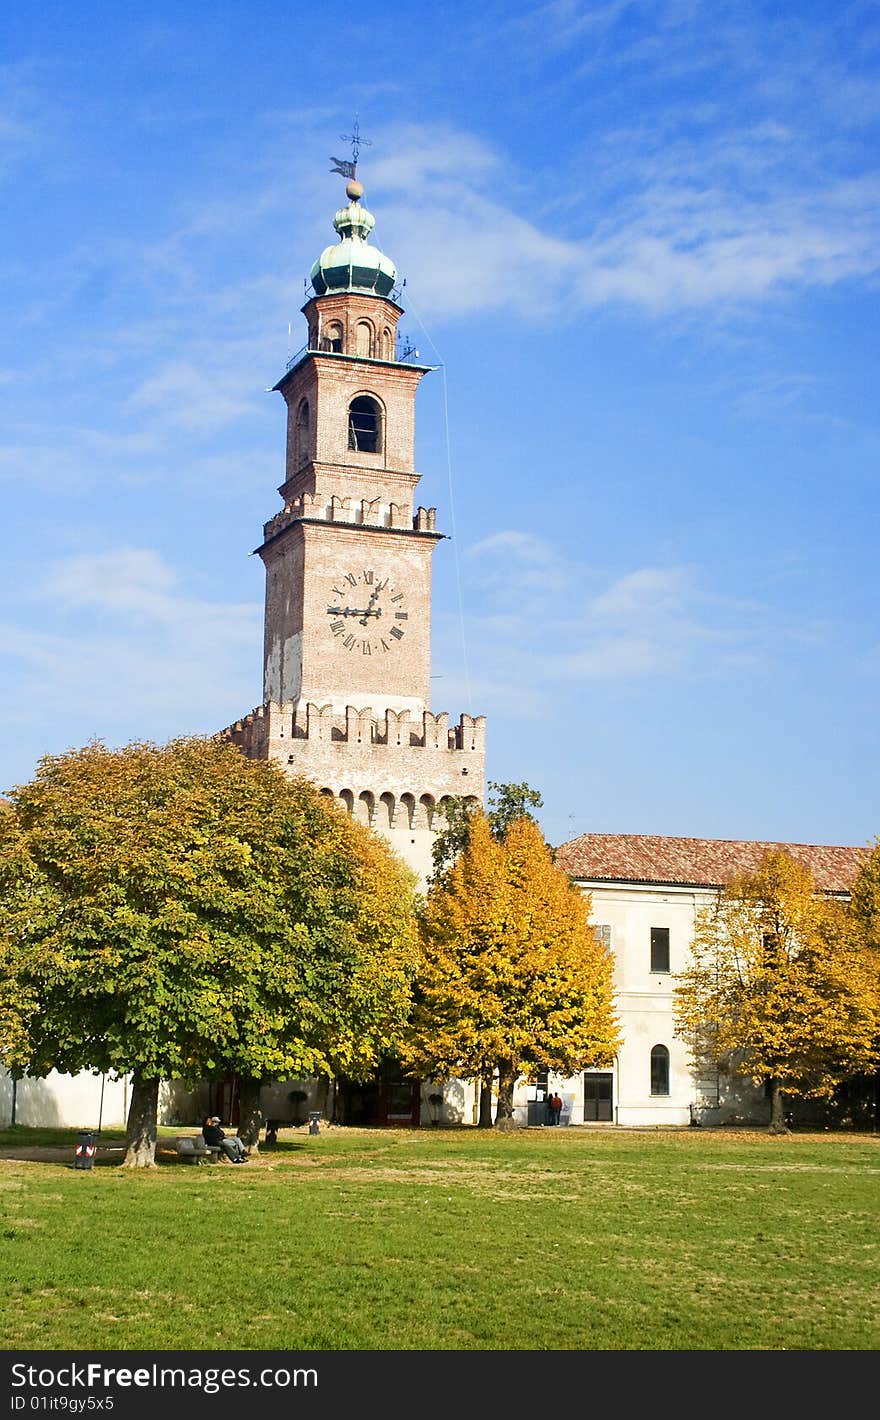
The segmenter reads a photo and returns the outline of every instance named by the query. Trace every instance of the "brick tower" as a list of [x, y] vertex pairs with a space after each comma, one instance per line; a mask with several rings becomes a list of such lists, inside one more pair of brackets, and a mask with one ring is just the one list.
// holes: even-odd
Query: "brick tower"
[[361, 821], [383, 833], [424, 882], [431, 866], [431, 842], [443, 820], [443, 799], [455, 794], [483, 802], [485, 719], [462, 714], [456, 724], [430, 710], [431, 555], [443, 535], [435, 530], [435, 508], [413, 507], [419, 477], [414, 468], [415, 393], [428, 367], [398, 356], [396, 271], [391, 261], [369, 241], [375, 218], [360, 204], [363, 193], [354, 165], [346, 165], [348, 203], [333, 220], [339, 240], [323, 252], [311, 270], [311, 293], [303, 308], [309, 339], [275, 387], [288, 405], [283, 509], [266, 524], [259, 552], [266, 569], [263, 704], [224, 732], [251, 758], [274, 758], [292, 775], [304, 775]]

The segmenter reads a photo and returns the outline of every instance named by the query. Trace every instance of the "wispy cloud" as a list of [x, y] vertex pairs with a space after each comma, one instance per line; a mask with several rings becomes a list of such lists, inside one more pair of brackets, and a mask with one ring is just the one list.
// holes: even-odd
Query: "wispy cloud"
[[[65, 705], [65, 714], [89, 725], [89, 733], [110, 733], [121, 723], [137, 734], [137, 726], [164, 715], [178, 715], [181, 724], [219, 730], [216, 718], [221, 707], [234, 706], [237, 715], [256, 698], [249, 652], [259, 645], [260, 607], [255, 604], [212, 601], [188, 595], [177, 572], [152, 548], [123, 548], [66, 558], [50, 569], [32, 596], [52, 603], [57, 630], [35, 631], [0, 623], [0, 655], [6, 662], [5, 681], [18, 689], [9, 709], [14, 714], [16, 703], [45, 704], [48, 718], [55, 715], [58, 704]], [[52, 685], [52, 697], [45, 698], [45, 686]]]
[[[394, 229], [395, 257], [406, 269], [424, 307], [446, 313], [508, 307], [533, 320], [619, 302], [653, 313], [751, 304], [788, 289], [826, 286], [875, 273], [880, 267], [880, 173], [874, 170], [846, 176], [830, 172], [791, 171], [791, 157], [799, 139], [780, 126], [762, 126], [701, 140], [700, 155], [680, 144], [678, 158], [654, 150], [646, 135], [640, 148], [628, 133], [629, 152], [621, 167], [623, 143], [606, 138], [618, 191], [601, 202], [582, 199], [570, 217], [562, 217], [557, 204], [546, 228], [539, 221], [541, 202], [502, 203], [492, 190], [500, 163], [470, 161], [470, 143], [463, 134], [402, 131], [394, 136], [398, 159], [378, 168], [376, 185], [392, 194], [405, 187], [406, 202], [382, 202], [386, 229]], [[427, 184], [431, 190], [431, 223], [426, 227], [411, 223], [411, 191]], [[607, 183], [599, 156], [599, 188]], [[568, 235], [572, 227], [585, 229], [581, 235]]]
[[46, 103], [34, 81], [31, 66], [21, 63], [0, 65], [0, 180], [14, 172], [22, 162], [32, 159], [47, 148], [49, 129]]
[[[464, 561], [470, 581], [465, 600], [474, 608], [467, 619], [468, 657], [477, 670], [472, 687], [473, 699], [489, 710], [514, 706], [528, 717], [541, 713], [540, 697], [532, 688], [574, 688], [580, 683], [645, 680], [666, 681], [733, 675], [768, 667], [776, 657], [810, 643], [819, 650], [830, 638], [832, 627], [802, 622], [756, 600], [726, 596], [712, 587], [708, 572], [694, 564], [629, 569], [610, 577], [606, 568], [567, 560], [547, 541], [520, 530], [506, 529], [470, 547]], [[447, 632], [452, 660], [452, 629]]]

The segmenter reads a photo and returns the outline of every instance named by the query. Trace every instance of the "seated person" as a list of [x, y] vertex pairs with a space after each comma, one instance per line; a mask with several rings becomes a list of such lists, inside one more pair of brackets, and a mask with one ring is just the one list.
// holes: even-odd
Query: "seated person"
[[220, 1120], [218, 1116], [211, 1116], [206, 1119], [202, 1132], [205, 1143], [210, 1147], [219, 1147], [233, 1163], [242, 1163], [246, 1161], [246, 1154], [244, 1146], [241, 1140], [237, 1135], [227, 1136], [220, 1125]]

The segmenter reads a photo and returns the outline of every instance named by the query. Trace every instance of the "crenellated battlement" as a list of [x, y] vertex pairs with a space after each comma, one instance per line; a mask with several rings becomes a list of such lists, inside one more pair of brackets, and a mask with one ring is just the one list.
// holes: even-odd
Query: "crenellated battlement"
[[430, 844], [418, 835], [436, 833], [443, 824], [446, 800], [463, 798], [476, 807], [484, 801], [485, 718], [462, 715], [450, 726], [448, 713], [393, 711], [374, 716], [371, 708], [346, 707], [342, 713], [328, 705], [267, 702], [221, 732], [249, 758], [273, 760], [290, 776], [303, 776], [360, 822], [386, 833], [424, 878], [430, 872]]
[[415, 749], [483, 755], [485, 748], [485, 717], [462, 714], [456, 723], [450, 725], [448, 713], [425, 711], [417, 717], [407, 710], [397, 711], [390, 709], [375, 717], [371, 708], [346, 707], [342, 714], [331, 705], [266, 702], [222, 731], [220, 735], [233, 741], [250, 757], [264, 757], [264, 751], [271, 744], [283, 742], [290, 745], [305, 741], [328, 745], [373, 746], [388, 749]]
[[264, 525], [264, 537], [267, 542], [295, 522], [305, 520], [319, 520], [350, 525], [431, 532], [436, 531], [436, 508], [418, 507], [412, 515], [409, 504], [385, 502], [380, 498], [367, 499], [305, 492], [285, 502], [284, 508]]

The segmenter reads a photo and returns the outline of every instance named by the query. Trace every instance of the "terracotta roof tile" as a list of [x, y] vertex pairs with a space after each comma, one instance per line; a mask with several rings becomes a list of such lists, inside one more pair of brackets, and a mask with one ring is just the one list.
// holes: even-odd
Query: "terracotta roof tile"
[[811, 869], [819, 890], [844, 894], [849, 891], [860, 861], [871, 849], [871, 844], [862, 847], [683, 838], [645, 835], [597, 834], [586, 833], [561, 845], [556, 852], [556, 862], [575, 878], [598, 880], [696, 886], [721, 886], [734, 875], [755, 869], [767, 849], [781, 849]]

